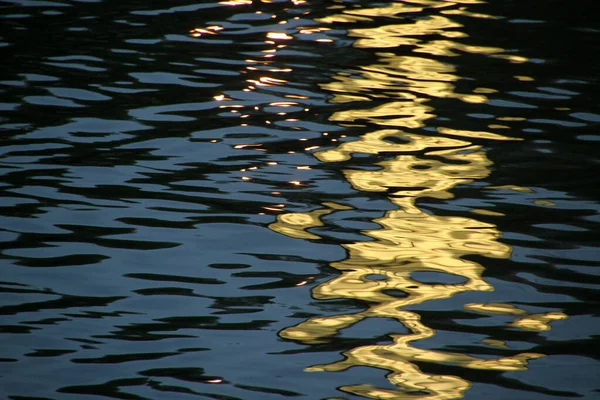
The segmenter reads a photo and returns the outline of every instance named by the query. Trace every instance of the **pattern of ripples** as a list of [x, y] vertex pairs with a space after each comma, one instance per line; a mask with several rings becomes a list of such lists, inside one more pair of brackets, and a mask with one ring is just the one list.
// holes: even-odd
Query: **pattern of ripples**
[[295, 397], [338, 399], [595, 398], [598, 394], [598, 300], [600, 248], [599, 163], [598, 63], [593, 58], [600, 39], [594, 16], [579, 10], [566, 16], [554, 2], [543, 9], [528, 2], [484, 2], [479, 0], [327, 1], [281, 0], [231, 0], [216, 2], [141, 2], [8, 0], [2, 3], [1, 148], [0, 257], [0, 394], [11, 399], [74, 399], [100, 397], [124, 399], [269, 399]]

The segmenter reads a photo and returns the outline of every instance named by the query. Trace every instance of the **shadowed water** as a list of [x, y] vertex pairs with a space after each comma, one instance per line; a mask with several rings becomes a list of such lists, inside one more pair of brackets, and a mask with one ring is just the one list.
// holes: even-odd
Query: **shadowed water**
[[0, 206], [0, 396], [10, 399], [277, 399], [299, 397], [310, 399], [530, 399], [597, 398], [600, 266], [599, 63], [600, 32], [594, 13], [561, 2], [450, 0], [366, 1], [243, 0], [188, 2], [10, 0], [1, 2], [0, 165], [2, 172]]

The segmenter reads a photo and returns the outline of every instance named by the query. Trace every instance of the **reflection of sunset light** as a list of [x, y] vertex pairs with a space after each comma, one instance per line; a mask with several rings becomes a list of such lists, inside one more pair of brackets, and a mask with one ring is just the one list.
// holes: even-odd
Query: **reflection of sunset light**
[[206, 382], [211, 383], [220, 383], [224, 381], [221, 379], [211, 379], [213, 380], [209, 380]]
[[520, 81], [534, 81], [534, 78], [527, 76], [515, 76], [513, 77]]
[[248, 181], [252, 179], [252, 178], [245, 176], [244, 176], [240, 178], [243, 179], [241, 180]]
[[221, 101], [225, 99], [225, 95], [217, 95], [213, 97], [216, 101]]
[[286, 107], [290, 107], [298, 104], [299, 103], [291, 102], [273, 102], [268, 104], [272, 106]]
[[287, 81], [268, 77], [262, 77], [258, 79], [261, 80], [259, 81], [268, 84], [276, 84], [276, 85], [280, 84], [287, 83]]
[[311, 34], [330, 30], [330, 28], [320, 28], [316, 27], [318, 28], [313, 28], [301, 29], [300, 32], [302, 34]]
[[212, 25], [214, 26], [209, 26], [205, 28], [196, 28], [190, 31], [191, 36], [198, 37], [209, 34], [213, 35], [217, 34], [218, 31], [223, 30], [223, 27], [216, 25]]
[[308, 100], [309, 98], [308, 96], [296, 95], [288, 94], [283, 97], [289, 98], [305, 100]]
[[259, 147], [263, 145], [261, 144], [240, 144], [233, 147], [236, 149], [242, 149], [248, 147]]
[[273, 207], [264, 206], [261, 208], [271, 211], [279, 212], [284, 211], [283, 209]]
[[246, 5], [250, 5], [252, 4], [252, 0], [225, 0], [227, 1], [222, 1], [218, 3], [227, 6], [233, 6]]
[[281, 32], [271, 32], [267, 33], [267, 38], [277, 40], [289, 40], [293, 39], [293, 37]]
[[312, 147], [308, 147], [303, 150], [308, 151], [314, 150], [320, 148], [320, 146], [310, 146]]
[[[494, 88], [457, 94], [455, 82], [463, 79], [455, 65], [433, 56], [460, 56], [465, 53], [502, 58], [514, 63], [528, 61], [523, 57], [505, 54], [505, 49], [463, 43], [453, 39], [468, 37], [454, 15], [482, 18], [491, 17], [455, 8], [456, 4], [476, 4], [480, 0], [409, 0], [372, 8], [343, 8], [340, 14], [316, 20], [325, 23], [340, 21], [348, 23], [369, 21], [373, 24], [357, 23], [358, 29], [348, 29], [348, 36], [355, 39], [353, 47], [371, 49], [373, 56], [350, 72], [339, 73], [328, 83], [318, 85], [332, 95], [331, 103], [341, 104], [328, 118], [343, 127], [375, 125], [380, 127], [355, 138], [341, 134], [331, 149], [313, 153], [320, 162], [338, 162], [350, 160], [357, 154], [387, 154], [370, 169], [363, 169], [356, 165], [340, 168], [345, 178], [357, 191], [388, 193], [388, 200], [398, 207], [371, 221], [379, 228], [359, 231], [371, 240], [350, 241], [341, 245], [347, 252], [346, 259], [329, 264], [339, 271], [339, 275], [313, 288], [312, 295], [316, 300], [350, 299], [367, 304], [365, 311], [312, 317], [280, 332], [280, 337], [308, 344], [320, 344], [335, 341], [339, 332], [371, 318], [391, 318], [403, 325], [404, 332], [390, 334], [391, 344], [365, 344], [344, 351], [340, 361], [309, 367], [306, 371], [342, 371], [352, 367], [372, 367], [386, 369], [386, 378], [400, 390], [381, 389], [366, 385], [341, 386], [337, 389], [366, 398], [397, 398], [460, 399], [471, 386], [471, 382], [456, 376], [426, 373], [420, 370], [421, 363], [448, 364], [464, 368], [503, 371], [527, 370], [529, 361], [544, 355], [530, 352], [481, 357], [452, 351], [424, 349], [410, 343], [432, 337], [437, 333], [421, 321], [421, 315], [403, 308], [435, 300], [447, 299], [467, 291], [492, 291], [493, 287], [483, 278], [484, 266], [472, 260], [471, 256], [505, 259], [510, 258], [512, 249], [498, 240], [501, 234], [496, 225], [463, 216], [429, 213], [417, 207], [419, 198], [451, 199], [454, 187], [487, 178], [492, 164], [483, 148], [470, 142], [477, 140], [522, 140], [475, 128], [466, 130], [447, 119], [449, 126], [435, 126], [436, 134], [418, 135], [415, 129], [431, 126], [427, 121], [441, 112], [431, 98], [456, 99], [468, 104], [486, 104]], [[323, 238], [308, 230], [329, 225], [320, 218], [339, 209], [324, 204], [325, 208], [303, 213], [277, 214], [277, 221], [268, 227], [274, 231], [298, 239], [318, 240]], [[529, 331], [546, 331], [551, 323], [568, 317], [561, 313], [530, 314], [509, 304], [466, 304], [466, 311], [508, 315], [513, 319], [509, 327]], [[429, 284], [415, 281], [410, 274], [426, 271], [462, 276], [466, 281], [454, 284]], [[299, 32], [308, 36], [326, 29], [302, 27]], [[470, 209], [474, 214], [503, 216], [495, 211]], [[402, 46], [412, 46], [412, 50], [382, 53], [383, 48], [397, 49]], [[532, 199], [537, 206], [552, 206], [550, 200]], [[415, 16], [396, 24], [400, 13], [411, 13]], [[312, 36], [316, 42], [332, 43], [332, 39]], [[368, 275], [384, 275], [386, 280], [371, 280]], [[428, 6], [427, 18], [416, 17]], [[335, 141], [338, 133], [321, 135]], [[511, 186], [484, 189], [518, 190]], [[300, 181], [289, 181], [291, 185], [307, 187]], [[502, 341], [489, 341], [489, 345], [502, 346]], [[306, 165], [299, 165], [296, 170], [311, 169]], [[394, 288], [404, 296], [388, 293]], [[301, 280], [296, 286], [306, 285], [309, 280]], [[490, 130], [506, 126], [495, 123]], [[447, 5], [456, 11], [444, 13]], [[314, 145], [304, 151], [320, 148]]]

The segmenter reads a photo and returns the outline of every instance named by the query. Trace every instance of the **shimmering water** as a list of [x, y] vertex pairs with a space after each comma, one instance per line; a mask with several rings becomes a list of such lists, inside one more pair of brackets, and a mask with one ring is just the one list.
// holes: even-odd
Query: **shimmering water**
[[600, 179], [599, 24], [591, 2], [480, 0], [333, 1], [273, 0], [188, 1], [6, 0], [1, 3], [1, 128], [0, 397], [11, 399], [229, 399], [530, 399], [599, 398]]

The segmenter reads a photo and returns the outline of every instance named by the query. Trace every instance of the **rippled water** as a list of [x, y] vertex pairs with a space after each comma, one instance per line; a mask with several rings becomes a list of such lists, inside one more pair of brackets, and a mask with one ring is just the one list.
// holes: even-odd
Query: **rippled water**
[[0, 394], [9, 399], [73, 399], [90, 398], [145, 399], [277, 399], [303, 396], [310, 399], [551, 399], [600, 397], [599, 324], [600, 251], [599, 130], [600, 31], [590, 3], [458, 0], [352, 1], [269, 0], [189, 1], [4, 0], [1, 4], [1, 151]]

